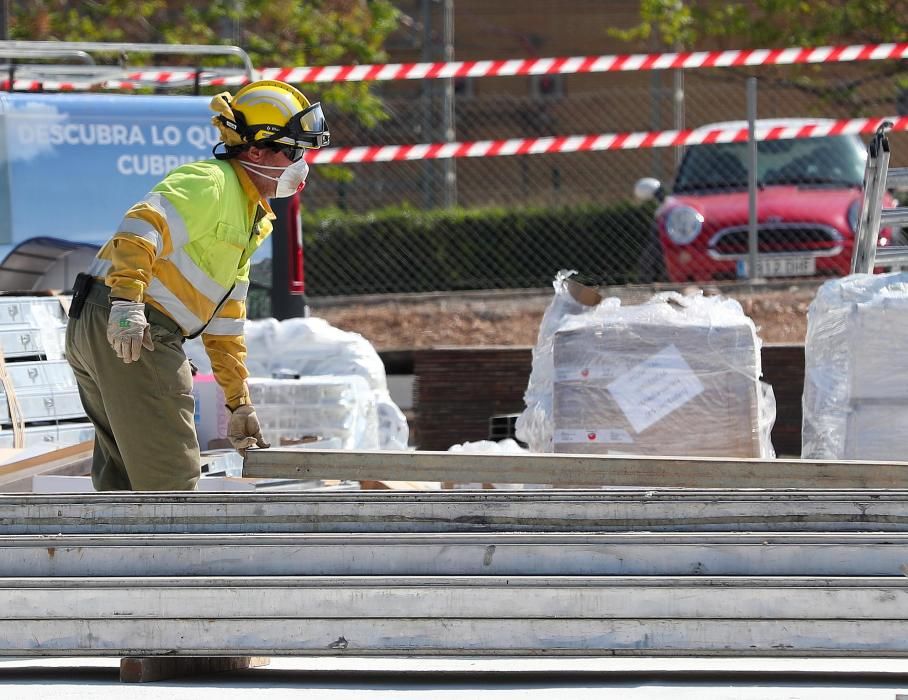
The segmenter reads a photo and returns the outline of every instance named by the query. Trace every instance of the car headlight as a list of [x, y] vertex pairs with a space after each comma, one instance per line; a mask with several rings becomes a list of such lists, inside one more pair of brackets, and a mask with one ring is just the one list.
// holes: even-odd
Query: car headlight
[[669, 237], [675, 244], [684, 245], [691, 243], [701, 232], [704, 219], [701, 213], [689, 206], [677, 206], [669, 212], [665, 220], [665, 229]]
[[859, 220], [861, 209], [861, 199], [854, 201], [849, 207], [847, 213], [847, 218], [848, 224], [852, 232], [856, 234], [858, 232]]

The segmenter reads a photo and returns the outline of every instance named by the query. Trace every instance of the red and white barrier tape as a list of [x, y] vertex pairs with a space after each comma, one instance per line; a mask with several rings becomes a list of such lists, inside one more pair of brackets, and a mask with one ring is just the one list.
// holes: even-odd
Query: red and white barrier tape
[[[522, 59], [330, 66], [266, 68], [260, 70], [260, 77], [295, 83], [362, 81], [383, 81], [446, 78], [565, 74], [726, 67], [739, 67], [890, 60], [908, 58], [908, 43], [866, 44], [801, 48], [733, 50], [669, 53], [630, 54]], [[28, 80], [14, 81], [14, 90], [82, 90], [94, 87], [129, 90], [149, 84], [191, 83], [195, 78], [195, 71], [141, 71], [127, 74], [124, 80], [109, 80], [101, 83], [34, 81]], [[208, 78], [203, 75], [199, 84], [211, 86], [239, 85], [247, 81], [244, 75]], [[3, 81], [0, 89], [8, 90], [8, 81]]]
[[908, 58], [908, 43], [803, 48], [735, 50], [699, 52], [636, 54], [506, 60], [461, 61], [453, 62], [281, 68], [266, 68], [261, 71], [262, 78], [296, 83], [352, 81], [377, 81], [436, 78], [535, 75], [657, 70], [668, 69], [771, 65], [878, 60]]
[[[486, 141], [338, 148], [329, 148], [307, 152], [307, 161], [316, 164], [331, 164], [499, 156], [635, 149], [713, 143], [741, 142], [748, 140], [748, 128], [736, 128], [610, 133], [603, 134]], [[851, 119], [803, 124], [803, 120], [796, 126], [761, 127], [756, 130], [756, 137], [758, 141], [873, 133], [884, 120], [893, 122], [892, 131], [908, 131], [908, 116]]]

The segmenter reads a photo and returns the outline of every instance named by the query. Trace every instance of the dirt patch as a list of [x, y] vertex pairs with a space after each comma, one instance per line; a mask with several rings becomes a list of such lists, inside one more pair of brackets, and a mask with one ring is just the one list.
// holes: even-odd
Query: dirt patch
[[[418, 297], [390, 300], [370, 299], [320, 304], [318, 299], [312, 300], [311, 315], [323, 318], [336, 327], [361, 334], [379, 350], [412, 349], [445, 346], [527, 346], [535, 344], [542, 316], [552, 297], [551, 293], [514, 293], [492, 292], [481, 294], [471, 292], [467, 295], [445, 295], [422, 299]], [[725, 290], [707, 289], [706, 294], [722, 293], [738, 300], [757, 326], [760, 336], [765, 343], [804, 343], [807, 309], [816, 292], [816, 285], [759, 291], [735, 288]], [[621, 297], [623, 303], [639, 303], [654, 292], [642, 289], [608, 290]]]
[[815, 289], [805, 290], [794, 292], [776, 292], [746, 295], [738, 299], [744, 310], [755, 322], [760, 336], [765, 343], [804, 343], [806, 337], [808, 308], [815, 295]]

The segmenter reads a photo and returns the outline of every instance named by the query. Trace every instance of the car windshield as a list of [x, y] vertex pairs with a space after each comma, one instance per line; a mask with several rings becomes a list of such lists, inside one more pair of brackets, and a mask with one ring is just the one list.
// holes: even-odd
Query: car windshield
[[[863, 143], [858, 136], [827, 137], [763, 141], [758, 143], [757, 174], [759, 185], [828, 185], [849, 187], [862, 185], [866, 155]], [[675, 181], [674, 189], [675, 193], [708, 190], [738, 190], [747, 188], [747, 143], [742, 143], [696, 145], [687, 149]]]

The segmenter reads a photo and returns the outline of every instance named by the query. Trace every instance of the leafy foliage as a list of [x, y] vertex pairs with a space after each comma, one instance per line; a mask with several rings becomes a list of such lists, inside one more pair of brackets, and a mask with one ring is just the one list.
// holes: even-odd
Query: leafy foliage
[[[762, 48], [809, 47], [841, 44], [902, 42], [908, 34], [908, 17], [904, 0], [704, 0], [692, 2], [681, 0], [641, 0], [640, 23], [631, 28], [609, 31], [612, 35], [628, 41], [658, 40], [664, 47], [676, 50], [703, 48], [708, 45], [739, 49]], [[864, 74], [846, 79], [828, 75], [820, 65], [792, 66], [783, 79], [775, 79], [775, 83], [796, 88], [817, 98], [820, 104], [846, 106], [855, 115], [877, 112], [880, 104], [890, 104], [908, 91], [908, 73], [903, 62], [892, 61]], [[861, 92], [868, 83], [878, 85], [871, 95]], [[732, 75], [735, 71], [729, 68], [725, 75]]]
[[908, 17], [903, 0], [757, 0], [739, 1], [710, 0], [686, 3], [681, 0], [641, 0], [639, 25], [614, 33], [628, 40], [642, 40], [654, 35], [667, 47], [692, 48], [701, 42], [711, 39], [733, 43], [735, 48], [775, 48], [850, 43], [879, 43], [904, 40], [908, 33]]
[[[11, 5], [10, 34], [12, 39], [111, 42], [209, 44], [239, 45], [249, 54], [254, 66], [323, 65], [341, 63], [373, 63], [387, 60], [382, 45], [397, 25], [398, 13], [390, 0], [185, 0], [24, 0]], [[319, 99], [332, 109], [350, 113], [368, 127], [385, 117], [380, 100], [372, 94], [367, 83], [349, 83], [326, 86], [303, 86], [303, 93], [317, 92]], [[218, 58], [206, 58], [206, 65], [216, 65]], [[192, 66], [192, 58], [185, 58], [184, 63]], [[179, 64], [177, 57], [168, 60]]]

